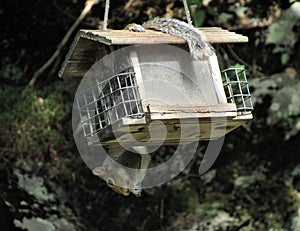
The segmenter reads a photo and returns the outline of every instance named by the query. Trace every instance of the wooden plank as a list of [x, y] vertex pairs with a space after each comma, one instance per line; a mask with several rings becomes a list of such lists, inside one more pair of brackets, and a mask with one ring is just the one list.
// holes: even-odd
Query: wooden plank
[[[163, 105], [148, 105], [149, 109], [149, 113], [161, 113], [163, 114], [183, 112], [188, 113], [217, 113], [230, 112], [234, 112], [236, 113], [236, 108], [235, 104], [229, 103], [222, 103], [224, 104], [206, 105], [201, 105], [197, 104], [191, 105]], [[143, 100], [142, 104], [147, 104], [148, 100]], [[175, 111], [174, 107], [175, 108], [177, 109]], [[236, 114], [234, 115], [237, 116]]]
[[[134, 124], [127, 126], [120, 126], [114, 129], [113, 133], [110, 127], [105, 134], [105, 136], [95, 137], [89, 139], [89, 145], [95, 145], [100, 143], [103, 145], [112, 146], [116, 146], [121, 144], [126, 145], [146, 145], [158, 145], [165, 144], [174, 145], [180, 143], [187, 144], [196, 141], [217, 139], [232, 131], [241, 125], [247, 122], [251, 117], [248, 115], [243, 117], [229, 118], [223, 117], [215, 118], [212, 120], [208, 118], [196, 120], [188, 120], [171, 119], [162, 121], [164, 128], [167, 132], [164, 137], [159, 137], [162, 130], [161, 124], [158, 124], [151, 127], [151, 135], [149, 131], [151, 123], [157, 120], [152, 120], [146, 124]], [[198, 127], [194, 124], [198, 120]], [[155, 134], [159, 134], [156, 137]]]
[[[167, 107], [161, 106], [152, 107], [156, 112], [151, 111], [149, 115], [140, 119], [134, 119], [126, 118], [118, 121], [111, 126], [102, 130], [98, 137], [94, 137], [88, 140], [90, 145], [95, 145], [100, 141], [102, 145], [107, 145], [112, 146], [121, 144], [128, 145], [132, 144], [137, 141], [144, 144], [150, 145], [169, 144], [188, 143], [201, 140], [206, 140], [217, 139], [235, 129], [241, 125], [252, 119], [252, 114], [248, 112], [237, 116], [236, 109], [234, 104], [227, 104], [223, 105], [214, 105], [210, 106], [204, 105], [195, 105], [195, 108], [187, 106], [178, 106], [177, 110], [166, 110]], [[201, 111], [200, 117], [194, 117], [192, 113]], [[183, 118], [179, 113], [185, 112], [185, 116]], [[166, 131], [165, 136], [161, 137], [163, 133], [163, 130]], [[163, 114], [162, 109], [165, 110]]]
[[94, 63], [94, 62], [76, 61], [68, 61], [66, 64], [65, 68], [62, 74], [61, 72], [60, 75], [62, 77], [69, 77], [80, 78], [84, 77], [84, 76], [89, 69]]
[[[102, 130], [98, 135], [88, 139], [89, 145], [96, 145], [100, 143], [106, 146], [131, 145], [160, 145], [162, 144], [175, 145], [179, 143], [186, 144], [196, 141], [217, 139], [232, 131], [253, 118], [252, 113], [250, 112], [244, 112], [237, 115], [235, 105], [233, 104], [229, 104], [225, 105], [214, 105], [210, 106], [202, 105], [195, 105], [196, 110], [192, 107], [186, 106], [178, 106], [177, 110], [170, 109], [165, 113], [161, 112], [167, 108], [163, 106], [156, 106], [156, 111], [161, 113], [149, 112], [150, 115], [138, 119], [124, 118], [116, 122], [112, 125]], [[193, 114], [194, 111], [201, 111], [202, 113], [199, 118], [191, 116], [182, 117], [178, 116], [169, 117], [176, 114], [179, 111], [183, 111], [187, 114]], [[233, 111], [235, 111], [235, 117], [233, 117]], [[161, 135], [166, 131], [165, 135]], [[224, 107], [226, 111], [224, 114]]]
[[76, 36], [70, 48], [69, 52], [68, 52], [60, 70], [58, 74], [61, 77], [80, 77], [82, 78], [95, 62], [104, 56], [109, 52], [108, 46], [103, 45], [98, 42], [90, 40]]
[[86, 72], [95, 62], [97, 53], [96, 50], [98, 43], [96, 42], [85, 39], [81, 39], [80, 34], [77, 34], [68, 52], [60, 70], [58, 74], [61, 77], [83, 77]]
[[[122, 45], [145, 44], [184, 44], [186, 43], [184, 39], [161, 32], [156, 31], [152, 30], [147, 30], [143, 33], [133, 32], [125, 30], [109, 30], [105, 31], [97, 30], [81, 30], [79, 33], [82, 38], [86, 38], [95, 41], [109, 45]], [[198, 28], [206, 37], [210, 43], [239, 43], [248, 42], [248, 37], [216, 27], [210, 28]]]
[[219, 103], [222, 104], [226, 103], [227, 101], [227, 100], [223, 86], [223, 84], [220, 70], [217, 57], [216, 55], [211, 55], [208, 60], [210, 69], [212, 76], [213, 82], [214, 80], [214, 85], [215, 91], [217, 95]]

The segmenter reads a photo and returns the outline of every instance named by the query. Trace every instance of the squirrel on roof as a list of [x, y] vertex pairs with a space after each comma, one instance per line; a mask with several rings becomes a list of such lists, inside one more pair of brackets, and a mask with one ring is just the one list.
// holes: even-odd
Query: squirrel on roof
[[155, 18], [152, 20], [150, 20], [144, 23], [142, 26], [138, 24], [129, 24], [124, 28], [135, 32], [143, 32], [147, 29], [152, 29], [166, 33], [175, 36], [185, 39], [188, 44], [191, 55], [193, 59], [198, 60], [207, 60], [210, 56], [214, 54], [214, 49], [203, 34], [203, 33], [193, 26], [189, 24], [182, 21], [176, 19], [162, 18]]

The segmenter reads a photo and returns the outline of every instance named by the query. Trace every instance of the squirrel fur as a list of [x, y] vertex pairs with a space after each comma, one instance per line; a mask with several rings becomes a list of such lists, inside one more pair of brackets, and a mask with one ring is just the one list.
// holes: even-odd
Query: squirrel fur
[[[108, 186], [118, 193], [127, 196], [132, 193], [137, 197], [141, 195], [142, 188], [141, 184], [146, 174], [147, 169], [151, 160], [151, 156], [147, 152], [146, 147], [132, 147], [137, 153], [130, 152], [120, 147], [110, 147], [108, 150], [108, 155], [105, 159], [102, 166], [97, 167], [93, 169], [93, 174], [101, 177], [106, 180]], [[183, 38], [187, 41], [191, 55], [195, 60], [207, 60], [210, 56], [214, 54], [214, 50], [203, 34], [197, 29], [191, 25], [176, 19], [156, 18], [143, 24], [143, 26], [136, 24], [129, 24], [124, 28], [131, 31], [140, 32], [145, 32], [145, 29], [152, 29]], [[130, 169], [134, 169], [139, 171], [130, 171]]]
[[[213, 48], [202, 33], [202, 32], [197, 29], [191, 25], [184, 22], [176, 19], [160, 18], [155, 18], [155, 19], [148, 21], [143, 24], [143, 28], [149, 29], [153, 29], [159, 31], [172, 35], [185, 39], [187, 41], [191, 55], [195, 60], [206, 60], [215, 53]], [[140, 25], [135, 25], [131, 24], [126, 28], [132, 31], [144, 32]]]
[[143, 147], [135, 147], [131, 148], [138, 153], [127, 151], [121, 147], [112, 147], [108, 148], [108, 155], [105, 159], [102, 165], [97, 167], [93, 169], [93, 174], [100, 177], [104, 179], [109, 187], [116, 192], [125, 196], [129, 196], [131, 191], [137, 197], [141, 196], [142, 188], [141, 184], [146, 174], [146, 171], [151, 160], [151, 156], [147, 152], [146, 148], [142, 146]]

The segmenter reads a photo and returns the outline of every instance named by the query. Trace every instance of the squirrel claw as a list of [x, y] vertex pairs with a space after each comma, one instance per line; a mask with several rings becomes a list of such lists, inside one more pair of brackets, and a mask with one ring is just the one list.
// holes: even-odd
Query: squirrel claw
[[130, 31], [137, 32], [145, 32], [145, 28], [142, 26], [138, 24], [132, 23], [134, 24], [130, 24], [125, 27]]

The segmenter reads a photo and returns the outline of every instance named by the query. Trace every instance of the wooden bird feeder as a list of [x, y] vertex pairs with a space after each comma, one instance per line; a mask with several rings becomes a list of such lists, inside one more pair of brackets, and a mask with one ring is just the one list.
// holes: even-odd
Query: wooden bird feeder
[[[253, 108], [246, 75], [244, 69], [232, 68], [220, 72], [217, 56], [213, 55], [206, 61], [193, 61], [187, 56], [180, 56], [182, 49], [187, 50], [186, 40], [160, 32], [149, 30], [143, 33], [132, 32], [124, 30], [80, 30], [70, 48], [59, 74], [63, 78], [77, 77], [82, 78], [92, 69], [92, 73], [101, 72], [99, 79], [95, 79], [94, 86], [76, 94], [77, 107], [84, 136], [88, 139], [89, 144], [95, 144], [100, 141], [102, 145], [112, 146], [120, 144], [130, 144], [135, 140], [140, 142], [136, 145], [147, 145], [189, 143], [195, 141], [217, 139], [252, 119], [251, 111]], [[131, 45], [148, 45], [146, 46], [139, 46], [132, 52], [128, 52], [128, 59], [131, 66], [120, 72], [107, 71], [111, 74], [102, 74], [108, 70], [91, 68], [98, 60], [116, 50]], [[201, 28], [201, 30], [211, 44], [224, 43], [241, 43], [249, 41], [247, 37], [219, 28]], [[170, 55], [169, 49], [176, 53]], [[163, 122], [164, 131], [160, 131]], [[163, 141], [160, 133], [164, 133]], [[166, 46], [160, 44], [168, 44], [173, 46]]]

